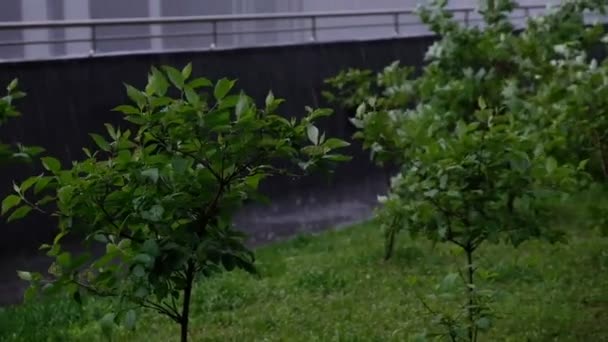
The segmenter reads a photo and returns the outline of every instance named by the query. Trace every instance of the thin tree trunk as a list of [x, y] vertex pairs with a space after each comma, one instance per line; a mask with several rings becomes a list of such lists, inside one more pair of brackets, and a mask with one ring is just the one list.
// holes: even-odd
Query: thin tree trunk
[[469, 341], [472, 342], [476, 341], [475, 316], [474, 307], [475, 303], [474, 298], [474, 276], [473, 259], [472, 255], [473, 251], [470, 247], [466, 249], [467, 259], [467, 263], [468, 285], [467, 283], [469, 300], [468, 303], [469, 327], [468, 332]]
[[385, 251], [384, 260], [387, 261], [392, 257], [394, 251], [395, 245], [394, 247], [397, 230], [393, 225], [389, 227], [385, 237]]
[[186, 272], [186, 286], [184, 290], [184, 295], [182, 308], [181, 323], [181, 342], [188, 342], [188, 336], [189, 314], [190, 306], [194, 277], [195, 269], [193, 261], [189, 261]]
[[600, 157], [600, 161], [603, 174], [603, 175], [606, 181], [608, 178], [608, 156], [606, 156], [605, 150], [601, 140], [597, 132], [598, 131], [593, 130], [593, 139], [597, 147]]

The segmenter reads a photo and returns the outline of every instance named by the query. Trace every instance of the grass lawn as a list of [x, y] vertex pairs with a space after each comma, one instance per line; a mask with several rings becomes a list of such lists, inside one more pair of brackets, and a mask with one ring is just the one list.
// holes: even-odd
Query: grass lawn
[[[227, 274], [199, 284], [194, 295], [191, 334], [193, 341], [402, 341], [430, 327], [429, 323], [433, 318], [420, 302], [445, 275], [463, 265], [464, 257], [448, 246], [441, 245], [433, 246], [424, 240], [411, 241], [402, 233], [394, 258], [388, 262], [382, 261], [383, 247], [381, 235], [376, 225], [370, 222], [339, 231], [332, 231], [316, 236], [304, 236], [258, 249], [257, 254], [262, 277], [257, 279], [242, 273]], [[488, 276], [478, 286], [495, 289], [502, 293], [495, 308], [500, 316], [490, 333], [481, 336], [481, 341], [608, 341], [608, 238], [601, 238], [591, 232], [579, 233], [568, 244], [550, 245], [535, 241], [528, 242], [516, 249], [503, 245], [487, 245], [480, 250], [479, 265]], [[107, 341], [95, 320], [103, 314], [105, 301], [92, 301], [82, 310], [71, 302], [57, 299], [42, 303], [34, 303], [0, 310], [0, 341]], [[114, 331], [112, 341], [174, 341], [179, 335], [177, 325], [151, 313], [143, 313], [134, 332], [122, 328]], [[436, 309], [448, 310], [455, 305], [448, 300], [440, 302], [429, 299], [427, 304]]]

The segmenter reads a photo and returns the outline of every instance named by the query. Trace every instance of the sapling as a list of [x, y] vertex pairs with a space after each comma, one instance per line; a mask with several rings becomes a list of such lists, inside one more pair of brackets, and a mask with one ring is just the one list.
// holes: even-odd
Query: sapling
[[[447, 242], [463, 252], [466, 262], [462, 277], [466, 286], [466, 322], [464, 332], [454, 335], [453, 322], [448, 325], [450, 339], [476, 341], [480, 330], [489, 328], [489, 317], [481, 304], [475, 281], [477, 251], [484, 243], [505, 241], [516, 246], [530, 238], [541, 238], [553, 242], [563, 240], [563, 234], [551, 225], [552, 208], [547, 204], [580, 189], [587, 180], [584, 173], [589, 155], [572, 154], [574, 144], [567, 141], [580, 136], [581, 131], [564, 129], [578, 120], [573, 109], [578, 100], [559, 92], [565, 100], [557, 99], [562, 107], [555, 107], [548, 99], [559, 86], [547, 87], [546, 82], [567, 83], [576, 73], [557, 82], [565, 73], [553, 67], [551, 61], [561, 54], [553, 46], [559, 42], [574, 40], [579, 50], [600, 38], [597, 27], [585, 28], [582, 9], [598, 9], [600, 3], [582, 0], [569, 2], [545, 18], [530, 19], [528, 27], [518, 34], [508, 16], [517, 5], [510, 0], [482, 1], [480, 12], [485, 27], [467, 27], [458, 23], [446, 8], [447, 1], [435, 1], [420, 11], [421, 17], [440, 38], [427, 51], [425, 65], [419, 78], [408, 77], [406, 68], [392, 67], [387, 75], [402, 75], [399, 82], [382, 84], [388, 70], [377, 75], [378, 92], [366, 96], [356, 93], [353, 98], [364, 98], [352, 122], [360, 129], [356, 135], [371, 152], [375, 161], [394, 161], [401, 170], [393, 177], [388, 195], [382, 196], [377, 215], [386, 234], [386, 259], [392, 255], [396, 232], [405, 229], [412, 236], [423, 235], [435, 242]], [[596, 88], [604, 78], [589, 74], [580, 83], [595, 77]], [[579, 100], [591, 97], [580, 92]], [[348, 77], [336, 81], [353, 82]], [[343, 84], [340, 89], [353, 89]], [[559, 22], [567, 25], [560, 29]], [[589, 89], [575, 83], [581, 89]]]
[[562, 232], [543, 226], [552, 214], [551, 208], [546, 205], [546, 200], [563, 194], [558, 189], [569, 186], [576, 187], [578, 170], [565, 165], [559, 165], [555, 159], [535, 149], [534, 139], [520, 132], [511, 116], [498, 113], [482, 104], [475, 114], [478, 119], [468, 123], [461, 120], [450, 134], [438, 135], [432, 129], [434, 119], [423, 116], [409, 120], [406, 131], [417, 143], [417, 147], [409, 150], [408, 162], [402, 166], [401, 172], [393, 178], [390, 191], [378, 212], [380, 220], [384, 225], [395, 225], [407, 230], [411, 236], [422, 235], [433, 241], [451, 244], [462, 251], [466, 261], [462, 278], [466, 284], [467, 302], [465, 306], [468, 318], [466, 339], [476, 342], [479, 328], [487, 328], [488, 317], [483, 314], [483, 307], [479, 304], [475, 276], [477, 265], [475, 254], [486, 241], [494, 242], [505, 241], [517, 245], [530, 238], [542, 238], [553, 242], [562, 240]]
[[[29, 178], [15, 188], [17, 199], [4, 206], [6, 211], [14, 209], [11, 219], [16, 219], [31, 210], [49, 213], [56, 218], [59, 231], [52, 244], [43, 246], [54, 259], [49, 276], [21, 271], [20, 277], [33, 283], [25, 296], [31, 297], [38, 293], [66, 292], [79, 301], [85, 295], [117, 298], [118, 305], [101, 319], [103, 328], [121, 321], [129, 327], [134, 327], [137, 307], [152, 309], [181, 325], [181, 341], [187, 341], [193, 290], [197, 279], [206, 278], [217, 272], [239, 269], [256, 274], [253, 253], [244, 245], [244, 234], [232, 227], [231, 218], [246, 200], [261, 198], [258, 188], [260, 182], [273, 175], [296, 174], [298, 170], [325, 167], [349, 158], [335, 152], [349, 144], [336, 138], [326, 138], [314, 124], [316, 119], [332, 114], [329, 109], [308, 110], [302, 119], [287, 119], [276, 113], [282, 101], [269, 92], [261, 109], [244, 93], [234, 93], [235, 80], [222, 79], [214, 83], [205, 78], [191, 78], [192, 67], [189, 63], [181, 71], [172, 67], [152, 68], [144, 91], [126, 84], [126, 92], [132, 103], [115, 108], [133, 128], [125, 129], [106, 124], [107, 135], [90, 134], [97, 147], [93, 150], [84, 149], [86, 159], [65, 165], [53, 157], [41, 158], [47, 174]], [[81, 235], [86, 243], [97, 242], [106, 246], [102, 255], [83, 253], [75, 255], [62, 248], [62, 239]], [[286, 161], [297, 167], [284, 166]]]

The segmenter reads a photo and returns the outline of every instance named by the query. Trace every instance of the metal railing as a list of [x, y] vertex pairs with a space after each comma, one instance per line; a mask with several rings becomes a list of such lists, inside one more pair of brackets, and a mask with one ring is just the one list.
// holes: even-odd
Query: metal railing
[[[410, 26], [422, 26], [421, 21], [403, 21], [404, 16], [415, 15], [415, 9], [356, 10], [335, 12], [319, 12], [252, 14], [193, 16], [149, 18], [72, 20], [56, 21], [14, 22], [0, 22], [0, 33], [8, 31], [19, 32], [46, 30], [48, 32], [54, 30], [84, 29], [87, 33], [85, 37], [63, 38], [30, 40], [18, 39], [0, 41], [0, 60], [3, 60], [2, 47], [24, 47], [34, 45], [50, 46], [57, 44], [86, 43], [90, 48], [85, 55], [90, 57], [111, 54], [122, 54], [158, 51], [152, 48], [141, 50], [120, 49], [109, 52], [105, 52], [99, 49], [100, 44], [106, 42], [201, 37], [207, 37], [211, 39], [208, 46], [198, 46], [197, 49], [212, 49], [223, 48], [220, 44], [220, 37], [257, 34], [280, 33], [309, 33], [308, 40], [289, 42], [298, 44], [309, 42], [327, 41], [320, 38], [320, 33], [331, 30], [344, 29], [362, 29], [372, 27], [392, 28], [391, 33], [386, 33], [386, 38], [393, 36], [407, 36], [413, 34], [402, 28]], [[276, 29], [238, 30], [220, 30], [220, 24], [232, 24], [258, 22], [287, 21], [299, 23], [301, 27]], [[208, 26], [208, 31], [167, 32], [154, 33], [151, 27], [162, 25], [167, 26], [178, 24], [204, 24]], [[450, 11], [456, 16], [460, 15], [459, 20], [468, 26], [480, 21], [475, 8], [451, 8]], [[385, 18], [388, 22], [376, 23], [366, 23], [343, 25], [321, 25], [323, 20], [346, 19]], [[134, 34], [106, 35], [100, 33], [102, 28], [144, 27], [147, 32]], [[523, 15], [511, 17], [515, 19], [524, 19], [530, 16], [532, 11], [543, 10], [546, 6], [534, 5], [517, 8]], [[41, 59], [49, 59], [65, 57], [81, 57], [83, 56], [46, 56]], [[252, 45], [238, 45], [225, 47], [232, 48], [248, 47]], [[344, 40], [354, 40], [358, 38], [354, 36]], [[160, 51], [172, 51], [177, 49], [161, 49]], [[17, 58], [18, 60], [31, 59], [26, 57]]]

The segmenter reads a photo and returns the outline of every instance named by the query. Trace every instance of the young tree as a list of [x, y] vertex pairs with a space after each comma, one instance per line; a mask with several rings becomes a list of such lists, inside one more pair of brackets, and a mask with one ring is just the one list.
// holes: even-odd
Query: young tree
[[[32, 281], [33, 287], [27, 292], [30, 296], [40, 289], [44, 292], [67, 291], [77, 300], [84, 294], [115, 297], [122, 303], [128, 303], [157, 311], [181, 325], [181, 341], [187, 341], [191, 296], [196, 279], [224, 270], [242, 269], [255, 274], [253, 253], [245, 247], [242, 233], [232, 228], [231, 217], [247, 199], [259, 199], [258, 186], [262, 180], [277, 174], [291, 174], [294, 170], [276, 162], [287, 160], [299, 165], [304, 171], [349, 159], [334, 152], [349, 144], [336, 138], [326, 138], [313, 123], [317, 118], [330, 115], [330, 110], [309, 110], [305, 118], [289, 120], [275, 113], [282, 100], [269, 93], [263, 107], [259, 109], [245, 93], [231, 94], [236, 81], [223, 79], [214, 84], [206, 78], [191, 78], [191, 64], [180, 71], [172, 67], [152, 68], [144, 91], [126, 85], [127, 94], [134, 104], [120, 106], [115, 109], [137, 128], [132, 131], [106, 125], [108, 137], [91, 134], [98, 148], [95, 152], [84, 149], [87, 159], [63, 168], [57, 159], [49, 157], [41, 159], [49, 174], [30, 178], [15, 188], [18, 200], [9, 206], [16, 208], [12, 218], [22, 216], [30, 210], [45, 212], [44, 205], [52, 202], [52, 215], [57, 217], [59, 232], [52, 245], [45, 246], [55, 261], [51, 269], [51, 277], [20, 271], [20, 277]], [[74, 234], [84, 235], [86, 242], [97, 241], [106, 245], [105, 252], [100, 256], [85, 254], [74, 256], [61, 248], [61, 239]], [[122, 306], [121, 310], [107, 314], [101, 322], [106, 324], [123, 319], [127, 325], [133, 325], [136, 313], [128, 306]]]
[[533, 134], [521, 132], [511, 114], [500, 114], [482, 104], [474, 114], [476, 118], [467, 122], [459, 121], [454, 129], [442, 134], [435, 131], [438, 119], [423, 114], [409, 120], [404, 130], [418, 145], [408, 150], [408, 162], [402, 165], [401, 172], [393, 178], [390, 191], [378, 213], [379, 220], [389, 231], [395, 227], [406, 230], [413, 237], [422, 235], [433, 241], [450, 243], [461, 249], [466, 257], [465, 276], [467, 302], [464, 307], [468, 321], [461, 330], [450, 327], [454, 331], [467, 332], [452, 338], [476, 341], [479, 331], [487, 328], [490, 321], [489, 313], [478, 299], [479, 293], [474, 280], [477, 264], [474, 256], [479, 247], [486, 241], [494, 243], [505, 241], [516, 246], [531, 238], [542, 238], [552, 242], [560, 241], [563, 236], [561, 232], [546, 226], [553, 213], [546, 200], [566, 194], [565, 190], [577, 188], [577, 170], [567, 165], [559, 165], [556, 160], [537, 148], [536, 139]]
[[[496, 242], [504, 240], [516, 246], [527, 239], [536, 238], [559, 241], [562, 235], [548, 224], [552, 213], [546, 201], [577, 190], [589, 182], [583, 171], [594, 150], [601, 156], [605, 140], [604, 112], [600, 105], [605, 102], [605, 72], [583, 52], [600, 42], [603, 32], [601, 25], [586, 26], [583, 15], [585, 10], [604, 11], [605, 1], [576, 0], [567, 2], [544, 17], [530, 19], [522, 32], [516, 32], [508, 17], [517, 4], [509, 0], [484, 0], [479, 8], [485, 27], [464, 27], [452, 18], [452, 13], [445, 9], [447, 1], [438, 0], [420, 11], [421, 17], [440, 38], [427, 50], [426, 63], [419, 78], [411, 79], [407, 69], [394, 64], [377, 75], [377, 92], [363, 96], [360, 92], [352, 93], [352, 99], [364, 99], [352, 121], [360, 130], [356, 135], [372, 153], [374, 159], [381, 162], [392, 161], [400, 166], [400, 172], [393, 178], [388, 195], [381, 198], [383, 203], [377, 213], [386, 235], [386, 259], [392, 255], [396, 233], [404, 228], [413, 236], [422, 234], [434, 241], [448, 242], [460, 248], [466, 256], [466, 275], [467, 303], [464, 307], [468, 321], [456, 335], [448, 334], [452, 340], [476, 340], [480, 329], [488, 328], [488, 320], [480, 304], [474, 280], [475, 268], [475, 252], [485, 241]], [[345, 77], [355, 73], [351, 71], [331, 81], [342, 89], [373, 89], [363, 77]], [[348, 86], [340, 82], [355, 83]]]
[[[409, 149], [418, 143], [404, 134], [402, 127], [409, 124], [408, 117], [423, 110], [433, 110], [442, 120], [438, 125], [451, 130], [459, 120], [470, 121], [474, 112], [478, 109], [478, 98], [482, 97], [489, 108], [496, 108], [501, 115], [509, 111], [522, 129], [538, 132], [539, 147], [562, 163], [578, 164], [590, 160], [585, 169], [593, 174], [604, 173], [594, 171], [606, 169], [606, 144], [604, 114], [606, 64], [589, 59], [588, 51], [593, 50], [606, 52], [604, 30], [601, 24], [587, 25], [583, 14], [591, 12], [605, 13], [606, 5], [603, 1], [587, 0], [573, 0], [551, 9], [547, 15], [529, 19], [525, 28], [517, 33], [508, 16], [517, 5], [511, 0], [483, 1], [479, 11], [484, 21], [484, 28], [461, 26], [445, 8], [447, 1], [435, 1], [420, 11], [422, 19], [441, 38], [428, 49], [421, 77], [412, 78], [411, 67], [400, 67], [397, 61], [376, 75], [374, 83], [370, 80], [369, 72], [347, 71], [328, 81], [336, 91], [347, 98], [338, 104], [350, 107], [352, 102], [361, 103], [352, 122], [361, 130], [354, 136], [362, 140], [364, 148], [370, 149], [372, 159], [381, 164], [391, 163], [402, 166], [409, 157]], [[387, 260], [392, 255], [395, 236], [400, 229], [396, 226], [385, 230]]]

